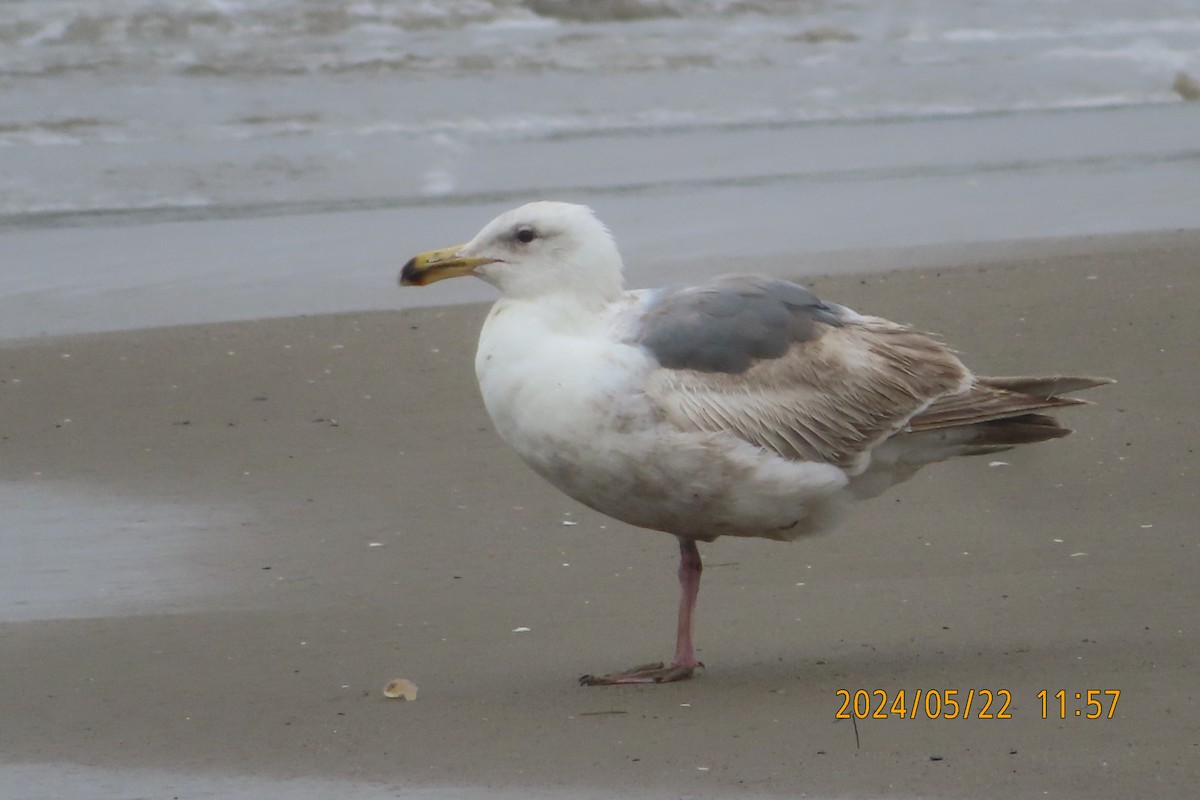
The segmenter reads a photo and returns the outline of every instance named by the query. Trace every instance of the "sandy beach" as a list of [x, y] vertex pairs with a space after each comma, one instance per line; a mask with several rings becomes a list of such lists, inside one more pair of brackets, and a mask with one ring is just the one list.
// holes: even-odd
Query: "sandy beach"
[[[0, 468], [4, 506], [0, 571], [0, 776], [9, 798], [162, 796], [399, 797], [1187, 797], [1200, 777], [1200, 701], [1196, 691], [1200, 557], [1194, 423], [1200, 234], [1186, 231], [989, 250], [982, 261], [964, 246], [960, 267], [802, 278], [825, 298], [941, 333], [979, 373], [1105, 373], [1120, 382], [1090, 395], [1099, 405], [1070, 412], [1068, 440], [927, 469], [910, 483], [858, 508], [837, 533], [792, 544], [722, 540], [708, 547], [696, 637], [706, 669], [692, 682], [654, 687], [579, 688], [576, 676], [667, 657], [675, 620], [674, 543], [666, 536], [625, 527], [571, 502], [524, 468], [492, 432], [475, 388], [470, 359], [485, 306], [418, 308], [0, 342]], [[1011, 719], [835, 719], [841, 690], [1009, 692]], [[1075, 717], [1088, 690], [1121, 690], [1112, 720]], [[382, 686], [400, 676], [420, 686], [415, 703], [385, 699]], [[1052, 700], [1045, 720], [1038, 692], [1067, 691], [1066, 719]]]

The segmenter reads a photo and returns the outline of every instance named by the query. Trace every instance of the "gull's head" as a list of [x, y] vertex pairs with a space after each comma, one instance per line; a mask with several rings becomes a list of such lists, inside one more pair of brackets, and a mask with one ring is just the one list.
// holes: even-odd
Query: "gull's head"
[[622, 291], [622, 261], [609, 231], [586, 206], [541, 200], [506, 212], [491, 221], [467, 244], [420, 253], [405, 265], [400, 276], [401, 285], [426, 285], [443, 279], [473, 274], [499, 288], [507, 297], [527, 298], [561, 294], [606, 301], [613, 299]]

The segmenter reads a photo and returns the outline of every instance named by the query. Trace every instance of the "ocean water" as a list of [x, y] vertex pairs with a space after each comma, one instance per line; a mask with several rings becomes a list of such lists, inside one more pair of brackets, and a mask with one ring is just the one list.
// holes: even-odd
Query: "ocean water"
[[[1200, 104], [1184, 102], [1171, 88], [1179, 71], [1200, 75], [1200, 8], [1189, 0], [213, 0], [0, 0], [0, 336], [251, 315], [377, 306], [381, 277], [410, 250], [465, 238], [498, 209], [543, 196], [588, 202], [601, 211], [636, 264], [755, 252], [780, 253], [1164, 228], [1195, 223], [1200, 150]], [[260, 296], [295, 299], [269, 309]], [[308, 296], [288, 277], [312, 279]], [[114, 306], [109, 324], [90, 318]], [[438, 288], [426, 298], [458, 299]]]
[[[438, 0], [5, 0], [0, 3], [0, 216], [6, 226], [48, 222], [88, 212], [197, 215], [396, 205], [502, 195], [518, 199], [541, 190], [601, 190], [675, 176], [621, 174], [621, 161], [565, 182], [548, 175], [503, 173], [496, 181], [475, 171], [477, 150], [494, 151], [498, 160], [521, 146], [618, 138], [626, 148], [667, 133], [743, 132], [835, 122], [878, 122], [1066, 109], [1148, 106], [1178, 103], [1170, 85], [1177, 71], [1200, 71], [1200, 9], [1193, 0], [1013, 0], [998, 2], [942, 0]], [[691, 179], [728, 178], [718, 164], [704, 163]]]

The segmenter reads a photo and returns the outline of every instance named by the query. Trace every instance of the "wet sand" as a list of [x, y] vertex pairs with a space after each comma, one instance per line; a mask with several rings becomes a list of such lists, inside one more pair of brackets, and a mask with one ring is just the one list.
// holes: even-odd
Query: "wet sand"
[[[484, 307], [423, 308], [0, 342], [0, 545], [0, 795], [126, 797], [134, 786], [184, 796], [401, 796], [419, 786], [430, 796], [614, 796], [714, 798], [747, 796], [1186, 797], [1200, 778], [1200, 703], [1194, 683], [1200, 642], [1200, 549], [1194, 424], [1200, 232], [1015, 250], [962, 268], [805, 278], [823, 297], [942, 333], [980, 373], [1102, 373], [1121, 382], [1091, 395], [1099, 405], [1069, 413], [1076, 434], [1064, 441], [927, 469], [910, 483], [858, 508], [837, 533], [792, 544], [724, 540], [708, 547], [696, 637], [706, 668], [696, 681], [657, 687], [578, 688], [575, 676], [669, 656], [676, 596], [673, 541], [610, 521], [564, 498], [521, 465], [492, 432], [475, 389], [470, 359]], [[950, 690], [1011, 692], [1010, 719], [836, 719], [839, 690]], [[1121, 690], [1113, 719], [1076, 718], [1074, 692]], [[1043, 718], [1038, 692], [1067, 690], [1067, 719]], [[386, 700], [381, 688], [397, 676], [421, 687], [416, 702]]]

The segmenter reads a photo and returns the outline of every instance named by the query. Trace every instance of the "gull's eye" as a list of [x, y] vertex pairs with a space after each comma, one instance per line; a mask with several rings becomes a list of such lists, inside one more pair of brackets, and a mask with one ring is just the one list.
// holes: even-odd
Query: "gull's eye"
[[518, 242], [523, 243], [530, 243], [538, 236], [532, 227], [526, 226], [520, 226], [515, 232], [515, 237]]

